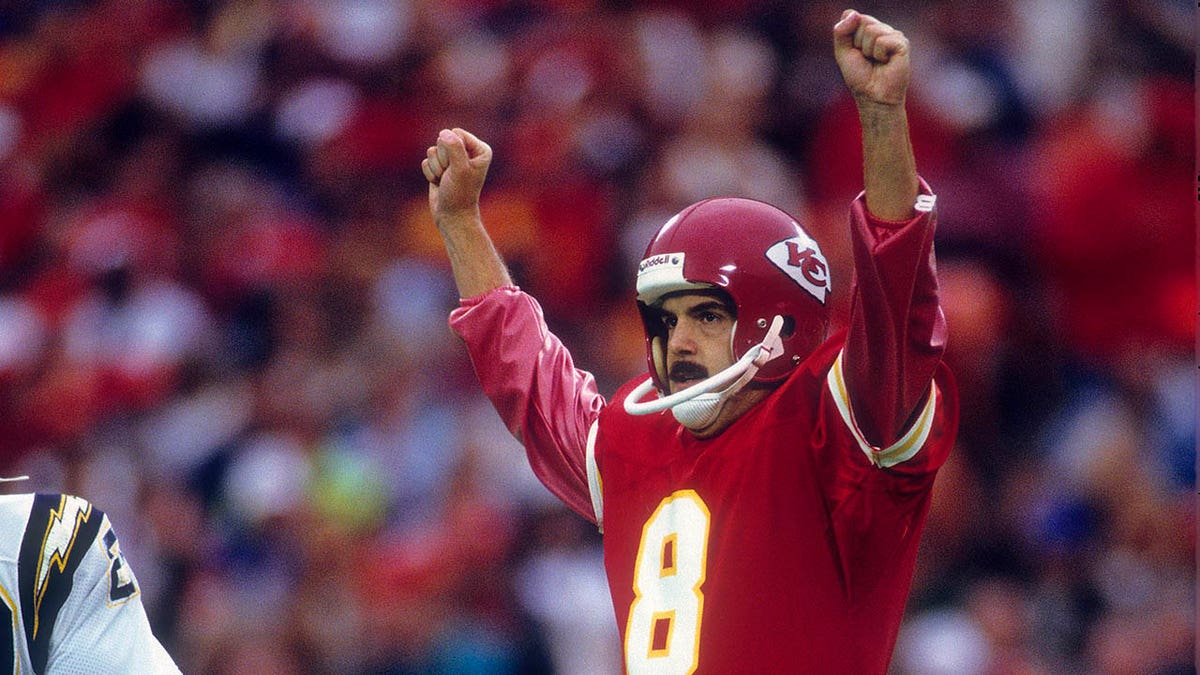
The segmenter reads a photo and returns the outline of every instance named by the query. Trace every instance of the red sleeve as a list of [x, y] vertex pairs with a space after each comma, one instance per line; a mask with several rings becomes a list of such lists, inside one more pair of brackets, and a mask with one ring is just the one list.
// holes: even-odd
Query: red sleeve
[[930, 391], [930, 384], [945, 349], [946, 322], [939, 304], [933, 245], [936, 215], [928, 185], [923, 180], [915, 218], [900, 222], [877, 219], [867, 212], [863, 193], [851, 205], [851, 224], [855, 272], [849, 329], [844, 356], [845, 379], [855, 419], [864, 436], [875, 446], [888, 446], [901, 437]]
[[484, 391], [510, 431], [524, 446], [535, 475], [565, 504], [591, 521], [596, 522], [588, 487], [585, 459], [588, 432], [605, 403], [591, 374], [575, 368], [569, 351], [547, 328], [541, 308], [534, 298], [511, 286], [505, 286], [464, 301], [450, 314], [450, 327], [465, 340], [476, 373]]

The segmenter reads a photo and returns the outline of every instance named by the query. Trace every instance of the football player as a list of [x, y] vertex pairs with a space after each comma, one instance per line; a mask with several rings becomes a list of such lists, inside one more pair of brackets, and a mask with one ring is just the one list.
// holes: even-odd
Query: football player
[[40, 675], [60, 673], [115, 674], [144, 673], [151, 675], [181, 672], [152, 633], [140, 596], [140, 590], [106, 514], [81, 497], [57, 494], [0, 495], [0, 620], [0, 672]]
[[850, 205], [850, 229], [855, 268], [849, 329], [826, 336], [831, 280], [821, 247], [793, 218], [771, 205], [738, 198], [716, 198], [689, 206], [667, 221], [650, 243], [636, 275], [637, 303], [644, 324], [648, 373], [623, 386], [609, 404], [548, 329], [536, 300], [516, 289], [482, 224], [478, 199], [492, 155], [488, 145], [463, 129], [443, 130], [422, 164], [434, 218], [446, 246], [462, 301], [449, 320], [465, 341], [483, 389], [526, 451], [537, 476], [567, 505], [602, 528], [605, 565], [623, 646], [625, 669], [631, 673], [886, 673], [906, 601], [935, 473], [946, 459], [957, 428], [957, 397], [951, 376], [941, 361], [947, 328], [939, 305], [933, 253], [934, 197], [916, 172], [904, 103], [911, 70], [906, 36], [872, 17], [847, 9], [832, 29], [834, 54], [861, 120], [865, 190]]

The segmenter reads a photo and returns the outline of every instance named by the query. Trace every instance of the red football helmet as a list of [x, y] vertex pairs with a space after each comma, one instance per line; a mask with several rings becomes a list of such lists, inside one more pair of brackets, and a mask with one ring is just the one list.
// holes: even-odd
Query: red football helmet
[[648, 365], [658, 391], [668, 392], [666, 368], [666, 330], [655, 310], [665, 294], [679, 291], [718, 288], [726, 292], [735, 304], [736, 321], [732, 334], [732, 349], [735, 360], [763, 341], [775, 316], [783, 317], [783, 358], [773, 358], [754, 374], [753, 381], [780, 382], [825, 339], [828, 326], [828, 297], [830, 286], [828, 265], [816, 242], [786, 212], [763, 202], [739, 198], [713, 198], [693, 204], [672, 217], [652, 239], [638, 268], [637, 299], [645, 328]]

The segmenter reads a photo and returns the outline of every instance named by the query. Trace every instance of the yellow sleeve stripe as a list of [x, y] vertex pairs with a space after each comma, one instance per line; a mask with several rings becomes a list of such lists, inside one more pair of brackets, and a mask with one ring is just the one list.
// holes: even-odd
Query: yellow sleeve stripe
[[586, 446], [586, 457], [585, 461], [589, 492], [598, 529], [603, 534], [603, 508], [602, 483], [595, 455], [595, 446], [598, 429], [598, 418], [592, 424], [589, 430]]
[[924, 445], [931, 431], [939, 393], [936, 383], [931, 383], [931, 389], [925, 405], [917, 419], [904, 435], [894, 443], [886, 448], [879, 448], [869, 443], [856, 424], [850, 406], [850, 399], [844, 376], [842, 365], [842, 356], [840, 352], [827, 377], [828, 386], [843, 420], [872, 464], [883, 468], [890, 467], [908, 460], [915, 456]]

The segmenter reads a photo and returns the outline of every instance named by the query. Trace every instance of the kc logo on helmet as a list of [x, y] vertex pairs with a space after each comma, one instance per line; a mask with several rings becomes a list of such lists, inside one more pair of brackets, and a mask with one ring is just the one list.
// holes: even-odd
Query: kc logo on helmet
[[824, 304], [831, 287], [828, 264], [815, 241], [804, 234], [775, 243], [767, 250], [766, 257], [819, 302]]

